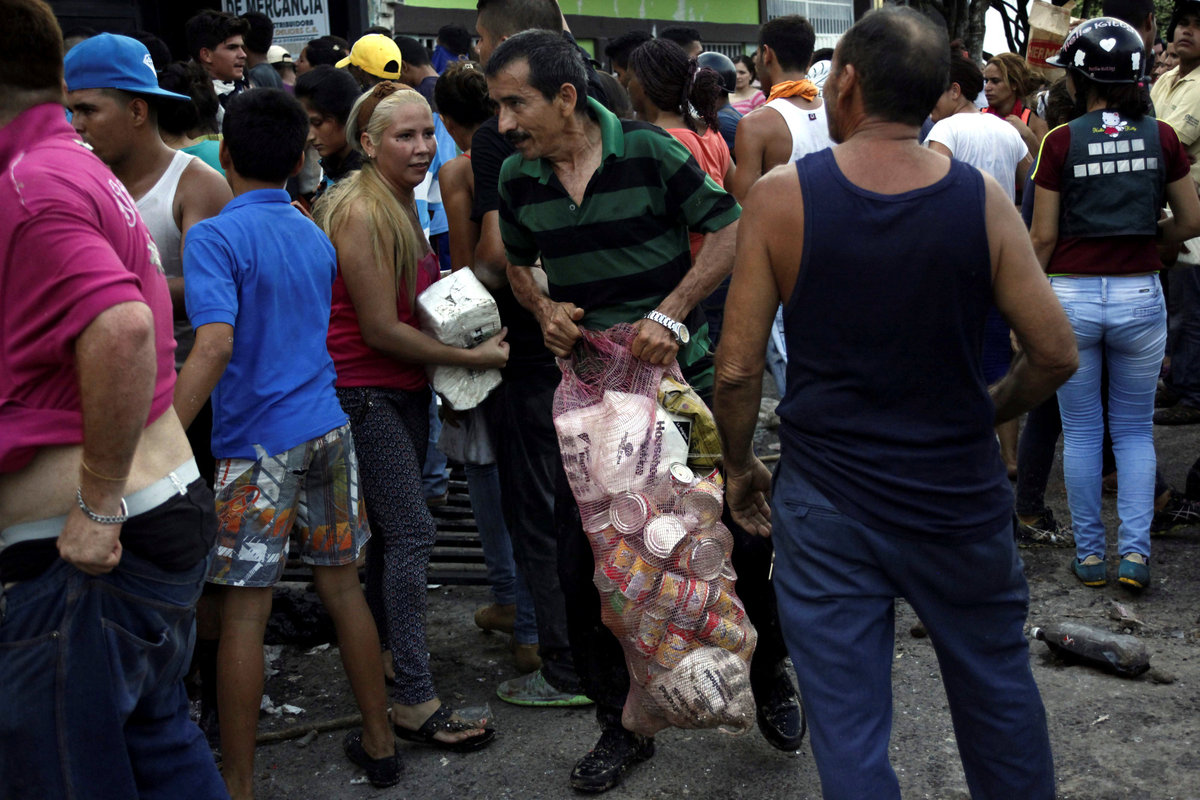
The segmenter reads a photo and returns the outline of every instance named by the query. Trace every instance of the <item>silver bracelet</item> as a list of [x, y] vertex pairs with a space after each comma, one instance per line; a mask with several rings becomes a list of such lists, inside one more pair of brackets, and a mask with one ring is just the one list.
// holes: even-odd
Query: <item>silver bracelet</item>
[[120, 503], [121, 510], [120, 515], [102, 515], [96, 513], [88, 507], [82, 497], [81, 488], [77, 488], [77, 504], [87, 518], [96, 523], [103, 525], [120, 525], [127, 521], [128, 517], [128, 510], [124, 498], [121, 498]]

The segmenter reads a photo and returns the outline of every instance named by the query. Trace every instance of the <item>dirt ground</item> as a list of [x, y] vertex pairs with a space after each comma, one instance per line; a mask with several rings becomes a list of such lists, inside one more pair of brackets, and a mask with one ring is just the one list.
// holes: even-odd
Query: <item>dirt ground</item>
[[[1132, 796], [1165, 800], [1200, 800], [1200, 572], [1200, 527], [1153, 539], [1152, 588], [1138, 598], [1112, 584], [1099, 590], [1083, 587], [1069, 572], [1070, 549], [1022, 550], [1031, 592], [1030, 626], [1063, 619], [1141, 636], [1149, 649], [1152, 671], [1136, 679], [1126, 680], [1082, 666], [1066, 666], [1050, 656], [1044, 642], [1030, 641], [1030, 661], [1047, 709], [1061, 800], [1123, 800]], [[428, 627], [432, 670], [443, 700], [457, 706], [491, 705], [499, 733], [491, 748], [465, 756], [399, 742], [406, 769], [400, 785], [387, 790], [373, 790], [341, 753], [342, 730], [260, 747], [257, 754], [257, 796], [262, 800], [324, 798], [541, 799], [573, 797], [566, 780], [573, 763], [590, 748], [598, 734], [591, 709], [539, 710], [510, 706], [495, 698], [495, 685], [516, 675], [504, 636], [479, 632], [472, 623], [472, 610], [491, 600], [484, 587], [431, 588]], [[773, 750], [756, 731], [742, 736], [670, 729], [657, 736], [658, 755], [632, 772], [608, 798], [820, 798], [819, 782], [807, 741], [797, 754]], [[968, 799], [936, 658], [929, 640], [910, 635], [916, 618], [907, 604], [897, 603], [892, 758], [905, 798]], [[354, 712], [335, 646], [314, 652], [306, 645], [284, 645], [266, 689], [274, 704], [290, 703], [304, 712], [262, 717], [261, 731], [307, 727]], [[1186, 471], [1200, 451], [1200, 427], [1155, 429], [1161, 468], [1168, 481], [1182, 490]], [[1059, 464], [1051, 478], [1048, 503], [1062, 519], [1068, 517]], [[1142, 623], [1130, 625], [1113, 620], [1115, 600]], [[1114, 498], [1105, 496], [1105, 513], [1112, 542], [1116, 528]], [[769, 433], [760, 443], [760, 452], [772, 452]]]

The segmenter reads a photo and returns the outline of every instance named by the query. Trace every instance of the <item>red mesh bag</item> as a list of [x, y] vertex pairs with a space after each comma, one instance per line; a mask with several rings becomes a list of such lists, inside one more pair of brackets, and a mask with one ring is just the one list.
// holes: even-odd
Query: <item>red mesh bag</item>
[[564, 376], [555, 394], [553, 414], [563, 462], [596, 563], [594, 581], [600, 594], [602, 620], [622, 644], [632, 684], [621, 720], [627, 729], [650, 736], [664, 727], [750, 729], [756, 716], [749, 680], [749, 665], [757, 637], [734, 590], [736, 575], [730, 562], [733, 537], [720, 520], [723, 503], [723, 478], [711, 466], [712, 454], [693, 451], [658, 398], [664, 374], [683, 383], [677, 365], [666, 370], [635, 358], [629, 349], [637, 331], [624, 323], [603, 332], [586, 332], [571, 358], [558, 361]]

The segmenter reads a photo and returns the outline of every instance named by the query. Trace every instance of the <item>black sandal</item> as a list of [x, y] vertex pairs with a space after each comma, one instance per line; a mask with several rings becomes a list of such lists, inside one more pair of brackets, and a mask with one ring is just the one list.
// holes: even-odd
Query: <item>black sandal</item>
[[434, 738], [438, 732], [446, 732], [455, 733], [473, 729], [474, 725], [465, 721], [453, 719], [454, 711], [443, 703], [438, 709], [429, 716], [419, 729], [414, 731], [403, 727], [393, 721], [392, 725], [396, 736], [403, 740], [431, 746], [439, 749], [462, 753], [478, 750], [491, 742], [496, 734], [494, 729], [486, 728], [480, 733], [464, 739], [452, 742], [447, 742]]

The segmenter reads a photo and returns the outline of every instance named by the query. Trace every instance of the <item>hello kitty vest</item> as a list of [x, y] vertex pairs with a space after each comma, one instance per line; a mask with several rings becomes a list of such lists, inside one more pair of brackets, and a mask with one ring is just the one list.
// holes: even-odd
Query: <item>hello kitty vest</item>
[[1062, 172], [1060, 236], [1089, 237], [1128, 235], [1155, 235], [1165, 188], [1165, 173], [1157, 121], [1148, 115], [1136, 120], [1126, 119], [1113, 110], [1099, 110], [1085, 114], [1069, 123], [1070, 147]]

